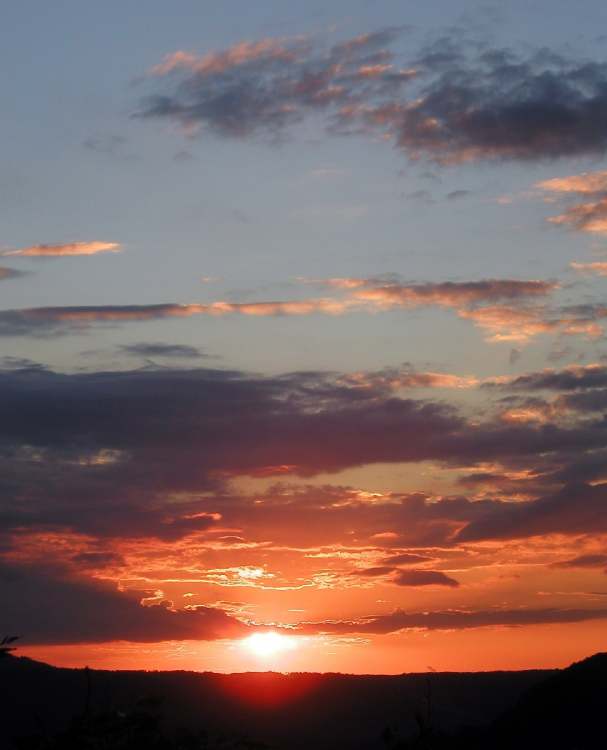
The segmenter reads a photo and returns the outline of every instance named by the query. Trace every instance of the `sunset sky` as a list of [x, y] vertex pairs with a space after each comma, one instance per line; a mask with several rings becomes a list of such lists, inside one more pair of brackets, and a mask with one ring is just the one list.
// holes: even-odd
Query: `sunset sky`
[[149, 669], [328, 671], [373, 673], [561, 666], [607, 647], [607, 7], [601, 0], [519, 0], [492, 4], [449, 0], [163, 1], [22, 0], [3, 8], [0, 55], [3, 70], [2, 167], [0, 174], [0, 635], [20, 635], [19, 652], [57, 665]]

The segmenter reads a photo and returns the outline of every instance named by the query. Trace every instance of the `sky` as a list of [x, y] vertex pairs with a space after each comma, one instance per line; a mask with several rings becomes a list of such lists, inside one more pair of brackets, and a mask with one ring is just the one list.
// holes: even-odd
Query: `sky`
[[362, 673], [557, 667], [607, 647], [607, 61], [604, 51], [607, 5], [587, 0], [582, 13], [564, 0], [504, 3], [312, 0], [306, 3], [185, 0], [93, 3], [28, 0], [7, 5], [0, 33], [4, 101], [0, 195], [0, 633], [20, 635], [19, 652], [57, 665], [152, 669], [320, 671]]

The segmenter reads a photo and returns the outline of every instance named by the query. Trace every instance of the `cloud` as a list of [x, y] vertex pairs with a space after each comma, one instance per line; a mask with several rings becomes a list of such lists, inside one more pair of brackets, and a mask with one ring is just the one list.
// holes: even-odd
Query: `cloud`
[[567, 335], [580, 335], [590, 338], [599, 338], [604, 334], [600, 321], [606, 317], [606, 309], [599, 306], [573, 309], [564, 308], [553, 310], [540, 306], [519, 305], [515, 307], [510, 305], [488, 305], [469, 309], [458, 310], [458, 316], [471, 321], [488, 334], [487, 341], [494, 343], [509, 342], [525, 344], [538, 335], [556, 333]]
[[607, 63], [569, 59], [546, 50], [524, 54], [477, 45], [459, 46], [450, 39], [439, 48], [424, 48], [407, 61], [398, 61], [392, 46], [402, 30], [388, 28], [324, 48], [315, 39], [304, 37], [243, 41], [227, 49], [201, 55], [181, 50], [170, 54], [150, 69], [147, 82], [154, 92], [142, 101], [135, 117], [174, 120], [189, 134], [210, 132], [227, 138], [282, 137], [308, 116], [318, 115], [328, 132], [337, 135], [366, 134], [391, 141], [411, 159], [426, 158], [443, 165], [483, 159], [528, 161], [603, 154], [607, 149], [607, 138], [603, 124], [607, 110]]
[[0, 281], [5, 280], [20, 278], [28, 274], [26, 272], [21, 271], [14, 269], [0, 266]]
[[387, 557], [382, 561], [386, 564], [391, 565], [406, 565], [423, 563], [433, 559], [427, 556], [414, 553], [405, 552], [407, 553], [401, 553]]
[[124, 136], [113, 134], [98, 134], [86, 138], [83, 142], [83, 147], [89, 151], [112, 158], [126, 160], [130, 161], [136, 158], [129, 150], [129, 140]]
[[607, 484], [593, 486], [581, 483], [571, 483], [556, 493], [523, 503], [513, 502], [503, 502], [487, 508], [487, 512], [461, 530], [457, 536], [458, 542], [523, 538], [549, 534], [607, 533]]
[[601, 276], [607, 276], [607, 261], [598, 261], [596, 262], [586, 262], [588, 263], [574, 262], [570, 263], [570, 266], [577, 271], [583, 272], [594, 273]]
[[600, 171], [592, 173], [584, 173], [557, 178], [553, 178], [538, 182], [536, 187], [544, 191], [556, 193], [590, 195], [607, 192], [607, 171]]
[[489, 627], [512, 627], [542, 624], [575, 623], [607, 618], [607, 609], [558, 609], [554, 608], [540, 609], [523, 608], [510, 610], [497, 608], [490, 610], [469, 611], [453, 610], [409, 613], [399, 609], [390, 614], [373, 616], [358, 620], [329, 620], [322, 622], [303, 622], [298, 624], [297, 631], [307, 634], [325, 633], [330, 634], [356, 633], [381, 635], [411, 629], [434, 630], [456, 630]]
[[560, 370], [550, 369], [529, 373], [498, 383], [487, 382], [487, 387], [495, 387], [533, 391], [540, 390], [567, 391], [607, 387], [607, 365], [593, 363], [586, 365], [572, 365]]
[[[80, 643], [96, 643], [114, 641], [153, 642], [171, 640], [210, 640], [239, 637], [248, 632], [247, 626], [220, 610], [202, 606], [176, 611], [168, 607], [166, 603], [155, 606], [144, 606], [131, 594], [120, 593], [112, 585], [87, 579], [62, 577], [60, 570], [52, 571], [37, 568], [0, 563], [0, 598], [2, 602], [0, 624], [4, 632], [20, 633], [26, 645]], [[140, 592], [139, 599], [146, 593]]]
[[138, 322], [171, 318], [182, 318], [200, 315], [219, 317], [232, 314], [256, 317], [281, 316], [299, 316], [315, 314], [340, 315], [355, 308], [357, 302], [328, 298], [302, 300], [237, 303], [220, 301], [207, 304], [192, 303], [188, 304], [166, 303], [139, 305], [105, 305], [46, 307], [0, 311], [0, 336], [50, 336], [81, 332], [96, 324], [115, 324], [127, 322]]
[[575, 205], [569, 208], [560, 214], [549, 218], [548, 222], [558, 225], [566, 225], [577, 231], [594, 234], [607, 234], [607, 197], [596, 201], [592, 201]]
[[400, 586], [424, 586], [433, 585], [453, 587], [459, 587], [459, 582], [442, 572], [430, 570], [403, 570], [398, 572], [393, 581]]
[[[459, 582], [442, 572], [433, 570], [417, 569], [401, 570], [393, 566], [382, 565], [355, 571], [356, 575], [370, 578], [390, 576], [389, 582], [393, 583], [399, 586], [406, 587], [437, 586], [459, 587]], [[414, 555], [410, 557], [418, 557]], [[401, 556], [393, 556], [396, 558]], [[429, 558], [421, 558], [426, 560]]]
[[607, 571], [607, 554], [585, 554], [574, 558], [553, 563], [552, 567], [559, 568], [586, 568], [605, 567]]
[[[592, 533], [604, 526], [604, 487], [583, 484], [604, 473], [605, 424], [599, 417], [571, 423], [507, 423], [492, 418], [469, 420], [444, 403], [398, 397], [382, 389], [348, 387], [340, 374], [300, 373], [263, 377], [239, 371], [171, 368], [66, 375], [43, 370], [0, 371], [0, 408], [4, 417], [0, 450], [0, 526], [7, 535], [21, 529], [68, 530], [97, 538], [178, 540], [189, 535], [216, 533], [219, 528], [244, 530], [254, 538], [294, 545], [348, 542], [347, 528], [366, 543], [397, 548], [452, 544], [459, 541], [550, 533]], [[436, 498], [424, 493], [387, 494], [370, 497], [349, 488], [278, 486], [257, 497], [258, 504], [229, 490], [230, 479], [241, 476], [309, 477], [378, 463], [408, 463], [428, 460], [455, 468], [499, 462], [500, 472], [527, 480], [532, 495], [569, 482], [566, 490], [524, 502], [473, 500], [461, 496]], [[389, 558], [378, 566], [401, 564]], [[408, 552], [402, 564], [415, 563]], [[384, 543], [375, 536], [390, 532]]]
[[225, 137], [276, 136], [311, 113], [326, 113], [360, 100], [370, 101], [380, 99], [394, 93], [416, 76], [416, 70], [399, 68], [392, 63], [392, 54], [384, 47], [396, 38], [398, 30], [389, 29], [355, 38], [322, 50], [308, 38], [300, 37], [241, 42], [225, 50], [200, 55], [180, 50], [168, 55], [149, 71], [148, 80], [164, 84], [160, 92], [146, 97], [135, 116], [141, 118], [162, 118], [176, 120], [189, 134], [203, 128]]
[[379, 279], [335, 278], [320, 282], [335, 288], [348, 290], [355, 299], [375, 302], [378, 306], [393, 307], [412, 307], [430, 305], [458, 308], [475, 304], [480, 304], [502, 300], [514, 300], [548, 296], [560, 286], [556, 282], [536, 280], [486, 279], [477, 281], [406, 284], [394, 282], [386, 282]]
[[450, 192], [446, 195], [446, 199], [450, 201], [459, 200], [467, 197], [471, 195], [471, 191], [462, 189], [458, 189]]
[[412, 158], [427, 157], [439, 163], [448, 164], [485, 159], [502, 159], [528, 161], [588, 154], [603, 154], [607, 146], [607, 137], [601, 125], [607, 106], [605, 91], [607, 67], [604, 63], [590, 63], [564, 59], [549, 52], [521, 56], [511, 51], [485, 48], [478, 56], [466, 56], [460, 48], [449, 55], [449, 65], [443, 65], [427, 56], [420, 59], [419, 66], [426, 74], [414, 100], [394, 100], [387, 105], [367, 108], [366, 118], [370, 126], [382, 128], [394, 137], [398, 146]]
[[[593, 234], [607, 234], [607, 170], [591, 173], [584, 173], [558, 178], [554, 178], [537, 183], [536, 187], [549, 194], [566, 197], [571, 195], [584, 196], [586, 200], [568, 207], [560, 214], [548, 218], [548, 222], [557, 225], [564, 225], [581, 232]], [[570, 264], [578, 270], [594, 270], [601, 273], [602, 264], [577, 264]]]
[[[85, 331], [93, 325], [187, 317], [198, 315], [217, 317], [228, 315], [241, 315], [254, 317], [324, 315], [340, 315], [351, 312], [373, 312], [400, 308], [407, 309], [427, 305], [456, 308], [462, 317], [473, 317], [477, 306], [495, 299], [521, 300], [546, 296], [559, 286], [555, 282], [528, 280], [503, 280], [495, 279], [467, 282], [451, 282], [416, 284], [403, 284], [374, 279], [330, 279], [311, 283], [321, 284], [337, 291], [338, 296], [275, 301], [241, 302], [218, 301], [205, 304], [196, 303], [182, 304], [175, 303], [46, 307], [0, 311], [0, 336], [51, 336]], [[553, 330], [555, 326], [540, 325], [541, 330]]]
[[77, 242], [58, 244], [43, 244], [35, 245], [20, 249], [3, 252], [2, 256], [39, 257], [57, 257], [86, 256], [93, 255], [105, 252], [121, 252], [121, 244], [113, 242], [91, 241], [87, 242]]
[[509, 364], [511, 365], [515, 365], [520, 359], [522, 355], [522, 353], [519, 349], [515, 348], [510, 349], [509, 360]]
[[4, 356], [0, 356], [0, 370], [44, 370], [48, 369], [45, 365], [33, 360], [27, 358], [10, 356], [9, 354]]
[[[155, 591], [190, 583], [200, 592], [219, 586], [291, 589], [390, 586], [437, 586], [436, 595], [456, 589], [458, 576], [438, 570], [445, 555], [455, 556], [453, 569], [466, 570], [468, 554], [479, 569], [502, 553], [505, 541], [557, 534], [570, 537], [607, 533], [607, 484], [589, 484], [595, 474], [605, 474], [605, 422], [599, 415], [537, 424], [508, 424], [476, 410], [473, 420], [446, 404], [400, 397], [380, 385], [363, 389], [350, 385], [342, 373], [290, 373], [265, 377], [241, 371], [161, 368], [120, 372], [58, 373], [34, 369], [0, 372], [0, 549], [3, 559], [23, 571], [0, 585], [22, 620], [13, 619], [13, 608], [0, 606], [0, 621], [40, 643], [97, 642], [107, 639], [147, 640], [238, 636], [240, 625], [206, 610], [174, 612], [167, 602], [144, 608], [137, 601], [144, 596], [150, 605], [154, 596], [114, 591], [106, 581], [128, 581], [130, 586]], [[432, 474], [443, 468], [504, 476], [502, 490], [449, 495], [420, 492], [372, 492], [305, 479], [357, 466], [433, 461]], [[577, 621], [595, 616], [561, 611], [518, 616], [501, 613], [414, 613], [396, 621], [371, 618], [342, 627], [389, 633], [407, 627], [434, 628]], [[248, 491], [230, 480], [249, 475], [277, 478], [279, 483]], [[575, 543], [560, 542], [561, 557], [576, 555]], [[317, 568], [319, 558], [333, 557], [339, 567]], [[43, 581], [27, 582], [35, 564]], [[48, 607], [49, 617], [32, 618]]]
[[395, 568], [391, 566], [377, 566], [369, 568], [355, 571], [357, 575], [365, 577], [379, 577], [387, 575], [393, 573], [395, 570]]
[[467, 389], [479, 386], [480, 380], [473, 376], [462, 376], [450, 373], [444, 373], [428, 371], [417, 371], [408, 365], [400, 368], [388, 368], [375, 372], [360, 372], [350, 373], [343, 377], [342, 381], [349, 386], [370, 389], [379, 389], [387, 391], [396, 391], [402, 389], [424, 388]]
[[119, 346], [119, 352], [132, 356], [149, 358], [147, 357], [153, 357], [187, 359], [196, 359], [208, 356], [203, 351], [196, 347], [190, 345], [176, 344], [169, 344], [158, 342], [142, 342]]

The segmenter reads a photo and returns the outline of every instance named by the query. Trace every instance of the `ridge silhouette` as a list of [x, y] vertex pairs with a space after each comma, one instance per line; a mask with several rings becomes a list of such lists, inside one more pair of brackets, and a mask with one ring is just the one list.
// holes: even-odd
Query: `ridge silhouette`
[[0, 661], [0, 750], [144, 750], [205, 750], [213, 748], [240, 748], [374, 750], [508, 750], [512, 749], [589, 750], [605, 746], [604, 718], [607, 692], [607, 654], [598, 654], [561, 670], [510, 672], [406, 674], [395, 676], [324, 674], [247, 673], [227, 675], [214, 673], [118, 671], [63, 669], [7, 653]]

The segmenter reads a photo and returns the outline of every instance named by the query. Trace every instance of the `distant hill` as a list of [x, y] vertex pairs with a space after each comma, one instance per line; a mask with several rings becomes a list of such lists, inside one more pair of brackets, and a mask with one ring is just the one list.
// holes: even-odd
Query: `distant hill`
[[[75, 715], [124, 715], [146, 700], [159, 713], [169, 736], [179, 726], [193, 731], [203, 727], [212, 737], [235, 737], [258, 742], [267, 747], [294, 750], [364, 750], [407, 747], [502, 748], [592, 748], [601, 746], [583, 744], [605, 714], [607, 690], [607, 654], [600, 654], [561, 671], [407, 674], [396, 676], [254, 673], [228, 675], [186, 672], [120, 672], [61, 669], [13, 655], [0, 661], [0, 749], [14, 748], [13, 737], [39, 733], [51, 736], [66, 729]], [[432, 730], [420, 739], [420, 725]], [[565, 737], [570, 744], [559, 744]]]
[[607, 653], [599, 653], [554, 674], [526, 691], [516, 705], [497, 719], [483, 738], [483, 747], [491, 747], [497, 750], [522, 750], [542, 748], [553, 750], [579, 750], [607, 748]]

